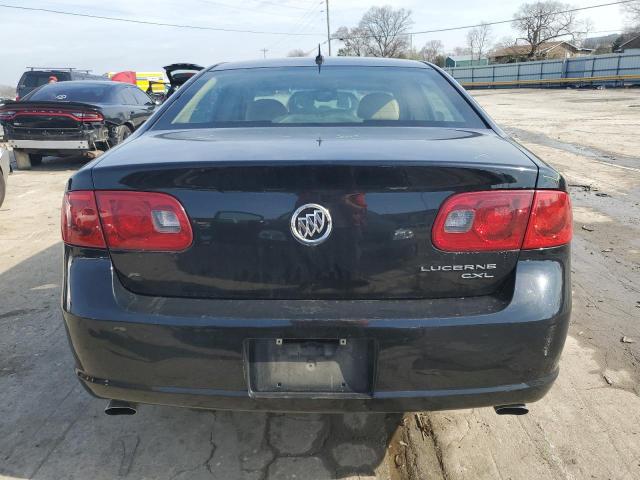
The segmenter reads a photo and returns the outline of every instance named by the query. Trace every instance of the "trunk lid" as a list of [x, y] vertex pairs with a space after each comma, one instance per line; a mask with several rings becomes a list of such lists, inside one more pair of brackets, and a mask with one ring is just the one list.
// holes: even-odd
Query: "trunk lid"
[[[535, 188], [538, 167], [516, 147], [492, 132], [426, 128], [305, 128], [263, 128], [161, 132], [144, 135], [130, 142], [127, 149], [113, 150], [92, 169], [96, 190], [125, 189], [164, 192], [179, 198], [191, 220], [195, 240], [188, 250], [176, 253], [110, 251], [114, 266], [123, 284], [134, 292], [151, 295], [214, 298], [351, 299], [432, 298], [489, 294], [498, 291], [511, 280], [519, 252], [449, 253], [437, 250], [431, 243], [431, 227], [442, 202], [453, 193], [476, 190]], [[327, 209], [332, 219], [332, 233], [321, 245], [307, 246], [293, 236], [291, 219], [294, 212], [305, 204], [317, 204]], [[445, 267], [470, 264], [477, 271], [490, 270], [490, 275], [473, 279], [462, 278], [461, 273]]]

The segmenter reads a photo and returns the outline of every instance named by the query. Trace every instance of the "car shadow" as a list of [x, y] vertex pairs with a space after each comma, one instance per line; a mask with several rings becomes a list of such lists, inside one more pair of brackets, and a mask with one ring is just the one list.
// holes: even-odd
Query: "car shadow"
[[276, 479], [285, 478], [314, 479], [366, 477], [392, 478], [395, 463], [388, 460], [403, 420], [402, 414], [290, 414], [245, 412], [201, 411], [162, 406], [142, 405], [134, 417], [107, 417], [103, 412], [106, 402], [89, 395], [77, 381], [59, 306], [61, 282], [62, 246], [57, 243], [0, 273], [0, 419], [0, 477], [57, 479], [62, 478], [81, 478], [104, 479], [125, 476], [133, 478], [176, 479], [220, 478], [229, 479]]
[[32, 170], [51, 170], [55, 171], [62, 170], [78, 169], [92, 160], [84, 155], [75, 155], [71, 156], [58, 157], [52, 156], [44, 157], [42, 163], [39, 165], [32, 167]]

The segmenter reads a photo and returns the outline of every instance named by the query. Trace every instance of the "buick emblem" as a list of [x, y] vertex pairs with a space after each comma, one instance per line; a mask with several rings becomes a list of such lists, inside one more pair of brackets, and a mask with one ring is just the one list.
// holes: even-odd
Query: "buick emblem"
[[297, 209], [292, 215], [290, 225], [293, 236], [301, 243], [310, 246], [318, 245], [324, 242], [329, 236], [332, 230], [332, 219], [328, 210], [323, 206], [316, 204], [305, 204]]

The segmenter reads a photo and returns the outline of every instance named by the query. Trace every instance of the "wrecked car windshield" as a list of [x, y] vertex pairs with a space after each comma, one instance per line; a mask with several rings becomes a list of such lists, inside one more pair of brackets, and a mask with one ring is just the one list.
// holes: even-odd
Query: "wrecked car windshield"
[[330, 125], [370, 125], [433, 126], [485, 128], [484, 124], [463, 97], [438, 72], [425, 68], [346, 67], [326, 66], [319, 73], [317, 67], [289, 67], [229, 70], [208, 72], [201, 77], [169, 108], [156, 127], [165, 129], [227, 127]]

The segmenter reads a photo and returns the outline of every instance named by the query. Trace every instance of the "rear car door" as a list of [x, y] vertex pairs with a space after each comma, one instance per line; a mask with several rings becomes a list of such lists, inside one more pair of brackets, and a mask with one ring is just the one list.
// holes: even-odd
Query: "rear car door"
[[[145, 96], [136, 86], [128, 86], [120, 93], [123, 100], [125, 109], [125, 113], [131, 123], [134, 127], [136, 129], [149, 117], [153, 110], [150, 105], [145, 105], [146, 98], [142, 98], [138, 95], [139, 93]], [[150, 98], [148, 101], [151, 102]]]
[[137, 87], [130, 88], [130, 89], [137, 103], [140, 107], [139, 120], [140, 118], [140, 124], [144, 123], [155, 110], [156, 105], [154, 101], [145, 93]]

